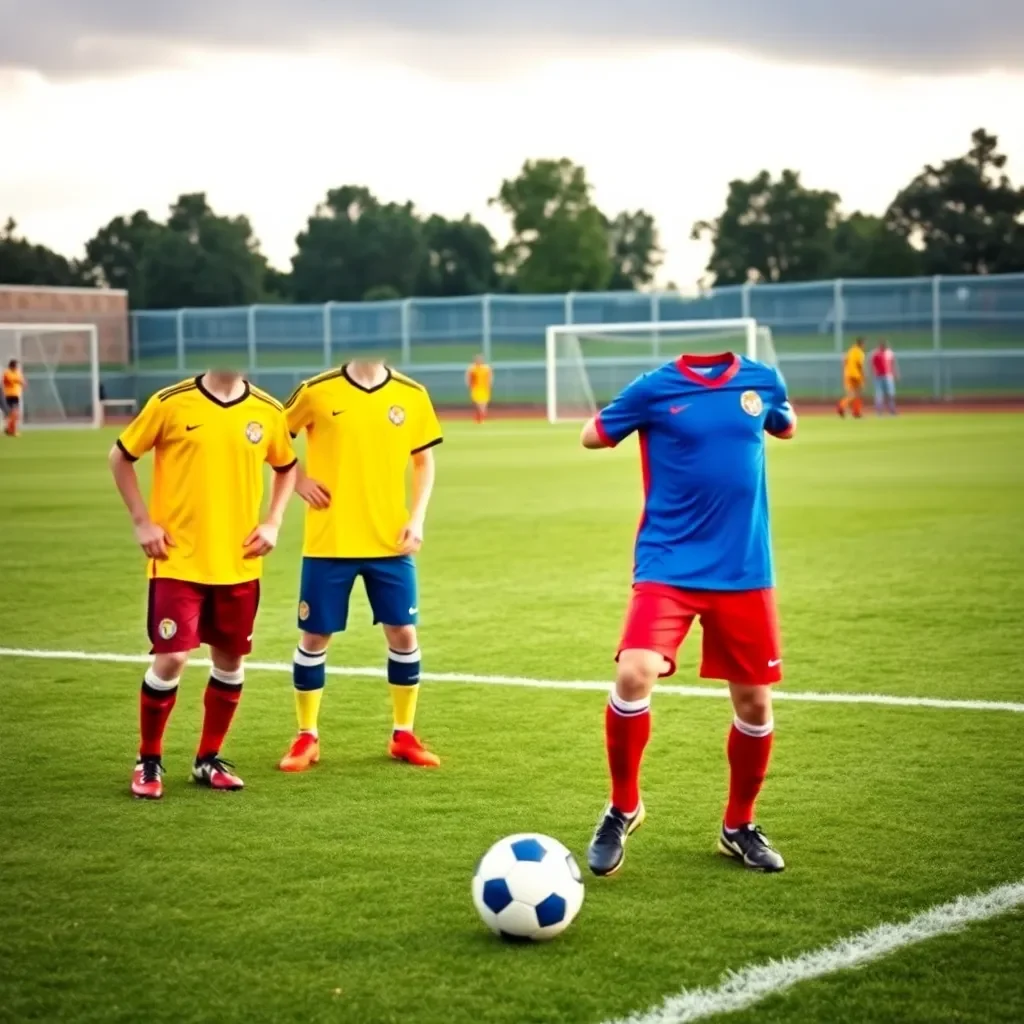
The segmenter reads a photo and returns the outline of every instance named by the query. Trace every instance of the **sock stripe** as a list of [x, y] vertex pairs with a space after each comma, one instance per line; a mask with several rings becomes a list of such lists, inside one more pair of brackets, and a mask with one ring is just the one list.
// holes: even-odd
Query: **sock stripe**
[[763, 738], [769, 735], [773, 732], [774, 724], [772, 718], [762, 725], [756, 725], [745, 722], [736, 715], [734, 718], [734, 726], [740, 733], [753, 738]]
[[608, 703], [613, 712], [624, 717], [630, 717], [643, 714], [649, 710], [651, 703], [651, 697], [642, 698], [634, 701], [628, 701], [621, 698], [614, 692], [610, 696]]
[[421, 661], [421, 654], [418, 647], [410, 652], [400, 652], [389, 648], [388, 653], [388, 660], [396, 663], [403, 664], [412, 664]]
[[152, 668], [148, 668], [144, 676], [144, 683], [150, 690], [154, 691], [158, 694], [166, 695], [177, 689], [180, 681], [180, 677], [169, 680], [164, 680], [157, 676]]
[[244, 668], [240, 667], [239, 669], [232, 671], [222, 670], [215, 666], [211, 668], [210, 679], [226, 688], [236, 688], [242, 686], [245, 677]]
[[326, 664], [327, 650], [316, 653], [307, 652], [300, 647], [297, 647], [293, 659], [294, 664], [305, 667], [314, 667]]

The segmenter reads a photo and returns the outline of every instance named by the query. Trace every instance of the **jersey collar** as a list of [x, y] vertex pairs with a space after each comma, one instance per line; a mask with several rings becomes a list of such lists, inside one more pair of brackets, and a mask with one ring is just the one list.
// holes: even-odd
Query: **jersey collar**
[[[681, 374], [689, 380], [710, 388], [716, 388], [725, 384], [734, 378], [740, 369], [740, 357], [730, 352], [711, 355], [702, 355], [684, 354], [677, 360], [675, 365]], [[696, 372], [695, 368], [716, 366], [725, 365], [726, 369], [716, 377], [710, 378]]]
[[250, 384], [246, 379], [244, 382], [244, 388], [242, 394], [237, 398], [226, 402], [216, 397], [206, 389], [203, 382], [204, 374], [200, 374], [195, 379], [195, 384], [197, 388], [203, 396], [215, 404], [223, 408], [232, 407], [246, 400], [250, 395]]
[[348, 369], [348, 364], [344, 364], [341, 368], [342, 375], [349, 384], [359, 390], [365, 393], [373, 393], [380, 390], [388, 384], [392, 378], [392, 372], [389, 367], [385, 367], [386, 374], [383, 380], [378, 384], [371, 387], [367, 387], [355, 381], [350, 375]]

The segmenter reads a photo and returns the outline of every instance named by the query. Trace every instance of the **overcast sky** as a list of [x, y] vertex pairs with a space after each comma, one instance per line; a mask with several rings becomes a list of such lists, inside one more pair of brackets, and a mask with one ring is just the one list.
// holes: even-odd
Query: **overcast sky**
[[183, 0], [168, 5], [127, 0], [0, 0], [0, 217], [12, 213], [29, 236], [73, 254], [100, 223], [141, 206], [159, 215], [178, 191], [206, 190], [218, 210], [249, 213], [272, 261], [285, 266], [304, 219], [331, 185], [365, 182], [386, 199], [413, 199], [421, 209], [455, 215], [470, 211], [502, 234], [504, 222], [486, 201], [526, 157], [567, 155], [586, 164], [605, 210], [643, 206], [656, 213], [669, 254], [664, 276], [688, 285], [700, 274], [707, 252], [687, 240], [691, 221], [718, 213], [730, 178], [794, 165], [810, 184], [840, 191], [847, 207], [881, 212], [895, 191], [924, 164], [964, 151], [971, 129], [982, 125], [999, 134], [1015, 171], [1024, 165], [1024, 0], [706, 0], [287, 0]]

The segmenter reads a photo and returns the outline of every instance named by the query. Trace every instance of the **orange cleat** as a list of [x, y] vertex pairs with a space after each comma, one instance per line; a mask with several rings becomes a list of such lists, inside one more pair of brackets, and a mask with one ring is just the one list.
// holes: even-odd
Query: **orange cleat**
[[318, 737], [308, 732], [300, 732], [293, 742], [289, 751], [279, 762], [279, 769], [286, 772], [303, 772], [320, 761], [320, 751]]
[[131, 785], [131, 793], [137, 799], [158, 800], [162, 798], [163, 792], [162, 777], [163, 769], [160, 757], [146, 757], [139, 759], [134, 768]]
[[389, 755], [394, 759], [403, 761], [414, 766], [435, 768], [440, 766], [440, 759], [437, 755], [425, 748], [421, 742], [411, 731], [402, 730], [393, 732], [389, 745]]

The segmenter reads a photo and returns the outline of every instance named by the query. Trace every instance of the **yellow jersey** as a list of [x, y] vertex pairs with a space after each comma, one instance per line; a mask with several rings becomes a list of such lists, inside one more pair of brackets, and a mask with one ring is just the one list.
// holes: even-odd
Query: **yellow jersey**
[[292, 436], [307, 431], [306, 471], [309, 476], [324, 485], [332, 497], [328, 510], [306, 509], [303, 554], [308, 557], [351, 558], [396, 557], [399, 535], [409, 518], [406, 503], [406, 475], [410, 456], [442, 442], [442, 431], [426, 388], [390, 368], [382, 384], [368, 389], [352, 381], [345, 365], [302, 382], [284, 404]]
[[845, 353], [844, 370], [844, 377], [851, 380], [863, 379], [864, 375], [865, 359], [865, 352], [861, 347], [854, 345]]
[[483, 364], [472, 364], [467, 371], [468, 384], [471, 395], [490, 396], [493, 374], [490, 366]]
[[243, 541], [259, 523], [264, 488], [263, 463], [283, 473], [296, 463], [282, 404], [246, 382], [243, 395], [226, 403], [207, 392], [201, 375], [157, 392], [120, 436], [116, 445], [133, 462], [152, 449], [155, 459], [149, 509], [151, 520], [164, 528], [173, 543], [165, 560], [150, 560], [149, 576], [213, 585], [236, 584], [260, 577], [263, 559], [243, 556]]
[[2, 377], [2, 390], [5, 398], [20, 398], [22, 394], [24, 383], [24, 379], [20, 370], [4, 369]]

